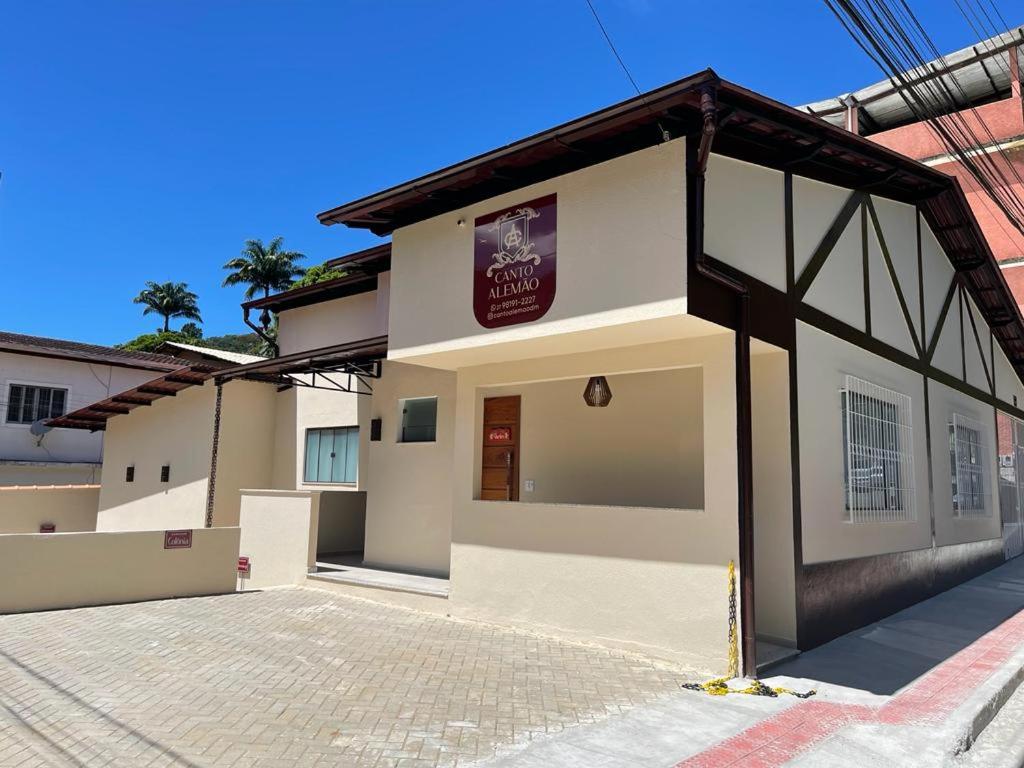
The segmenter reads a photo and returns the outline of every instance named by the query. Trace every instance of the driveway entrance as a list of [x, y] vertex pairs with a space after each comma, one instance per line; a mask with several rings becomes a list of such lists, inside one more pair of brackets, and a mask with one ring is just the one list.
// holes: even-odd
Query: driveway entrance
[[526, 745], [536, 736], [600, 718], [678, 691], [681, 674], [623, 654], [385, 606], [309, 589], [280, 590], [0, 617], [0, 766], [222, 766], [271, 768], [281, 766], [462, 766], [494, 755], [497, 749]]

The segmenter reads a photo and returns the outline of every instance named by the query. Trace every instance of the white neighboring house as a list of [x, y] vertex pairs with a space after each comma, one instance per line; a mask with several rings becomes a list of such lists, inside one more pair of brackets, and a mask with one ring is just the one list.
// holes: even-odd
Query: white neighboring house
[[40, 419], [58, 416], [151, 379], [162, 373], [182, 367], [183, 361], [173, 355], [138, 352], [76, 342], [31, 336], [0, 331], [0, 469], [0, 486], [25, 485], [61, 485], [99, 482], [103, 447], [103, 432], [58, 428], [39, 434], [33, 434], [32, 424]]

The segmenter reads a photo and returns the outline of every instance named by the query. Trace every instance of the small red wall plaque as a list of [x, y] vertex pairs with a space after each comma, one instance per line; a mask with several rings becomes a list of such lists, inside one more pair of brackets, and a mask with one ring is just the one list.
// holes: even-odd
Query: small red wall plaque
[[186, 530], [165, 530], [164, 549], [192, 548], [192, 529]]
[[239, 556], [238, 558], [237, 571], [240, 576], [250, 576], [251, 568], [250, 558], [247, 556]]
[[41, 533], [55, 533], [56, 527], [54, 523], [49, 523], [48, 522], [40, 524], [39, 531]]
[[556, 285], [556, 195], [552, 194], [476, 218], [474, 224], [474, 280], [473, 309], [478, 323], [486, 328], [496, 328], [533, 321], [544, 316], [554, 301]]
[[489, 443], [502, 442], [507, 442], [511, 440], [511, 429], [507, 427], [502, 427], [498, 428], [492, 428], [488, 430], [487, 440]]

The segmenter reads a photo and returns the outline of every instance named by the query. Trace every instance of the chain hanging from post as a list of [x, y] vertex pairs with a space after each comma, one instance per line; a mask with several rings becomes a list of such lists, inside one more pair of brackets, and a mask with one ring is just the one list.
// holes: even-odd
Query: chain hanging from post
[[731, 679], [739, 676], [739, 656], [737, 622], [737, 611], [735, 562], [730, 560], [728, 566], [728, 674]]
[[215, 488], [221, 417], [223, 384], [218, 382], [216, 386], [216, 393], [210, 468], [208, 484], [208, 489], [205, 528], [213, 528]]
[[702, 683], [684, 683], [680, 686], [685, 689], [703, 692], [716, 696], [723, 696], [730, 693], [774, 697], [784, 693], [799, 698], [808, 698], [816, 694], [816, 690], [801, 692], [782, 687], [770, 687], [758, 680], [753, 680], [745, 688], [729, 688], [728, 681], [739, 676], [739, 640], [737, 628], [737, 599], [735, 562], [730, 560], [728, 567], [728, 630], [727, 634], [728, 650], [728, 675]]

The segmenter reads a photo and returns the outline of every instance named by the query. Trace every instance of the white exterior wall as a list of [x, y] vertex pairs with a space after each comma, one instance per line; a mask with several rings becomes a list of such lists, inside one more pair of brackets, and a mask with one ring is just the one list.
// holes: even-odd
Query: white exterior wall
[[[931, 547], [927, 454], [928, 446], [925, 434], [924, 386], [922, 376], [803, 323], [798, 323], [797, 336], [801, 479], [801, 502], [803, 529], [803, 561], [808, 564]], [[841, 393], [847, 373], [909, 396], [912, 404], [914, 479], [916, 518], [913, 522], [846, 523], [843, 490], [843, 443], [841, 409]]]
[[[98, 482], [103, 449], [103, 434], [74, 429], [53, 429], [41, 439], [30, 434], [28, 425], [7, 422], [7, 402], [10, 384], [28, 384], [68, 389], [66, 411], [71, 411], [157, 377], [160, 372], [37, 356], [0, 352], [0, 481], [0, 485], [31, 484], [66, 484]], [[10, 464], [6, 462], [32, 462], [34, 466]]]
[[[200, 386], [188, 387], [173, 397], [164, 397], [147, 406], [108, 420], [104, 462], [105, 472], [100, 494], [97, 530], [114, 531], [204, 527], [205, 522], [216, 390], [211, 380]], [[271, 385], [240, 381], [224, 385], [214, 516], [214, 526], [238, 525], [240, 488], [269, 486], [273, 456], [275, 388]], [[170, 482], [160, 483], [160, 467], [170, 465]], [[135, 479], [131, 484], [125, 481], [125, 468], [135, 466]]]
[[[582, 397], [589, 378], [569, 378], [480, 390], [479, 399], [505, 395], [521, 396], [519, 496], [522, 503], [570, 504], [693, 509], [704, 508], [703, 401], [701, 369], [697, 366], [607, 376], [613, 399], [607, 408], [589, 408]], [[528, 489], [527, 481], [534, 481], [533, 491]]]
[[378, 278], [378, 289], [350, 296], [287, 310], [279, 314], [279, 331], [278, 341], [282, 355], [380, 336], [388, 334], [388, 301], [390, 273], [382, 273]]
[[[382, 418], [382, 440], [368, 443], [368, 477], [366, 487], [366, 533], [364, 559], [369, 564], [397, 567], [431, 574], [448, 575], [450, 566], [454, 421], [456, 385], [454, 373], [386, 361], [381, 379], [375, 381], [370, 418]], [[437, 438], [435, 442], [399, 443], [396, 438], [400, 431], [400, 399], [437, 396]]]
[[[930, 382], [929, 386], [934, 486], [934, 498], [936, 542], [939, 546], [1001, 538], [1001, 530], [998, 489], [997, 450], [995, 424], [995, 411], [992, 407], [936, 382]], [[952, 494], [952, 471], [950, 461], [950, 427], [955, 413], [973, 420], [980, 425], [983, 443], [987, 452], [987, 477], [989, 489], [986, 501], [987, 517], [954, 517]]]
[[[721, 672], [726, 664], [727, 568], [737, 555], [734, 341], [731, 332], [711, 336], [597, 352], [570, 354], [470, 368], [458, 371], [456, 399], [450, 605], [454, 614], [589, 639], [671, 658], [696, 670]], [[545, 381], [684, 367], [700, 366], [703, 394], [701, 418], [704, 426], [703, 507], [695, 509], [478, 501], [483, 398], [491, 390], [518, 382]]]
[[[413, 361], [419, 356], [477, 346], [673, 316], [685, 313], [686, 260], [685, 255], [685, 189], [683, 140], [675, 140], [399, 229], [393, 233], [389, 341], [389, 359]], [[557, 193], [557, 289], [553, 304], [543, 319], [492, 331], [482, 328], [473, 316], [473, 222], [477, 216], [552, 193]]]

